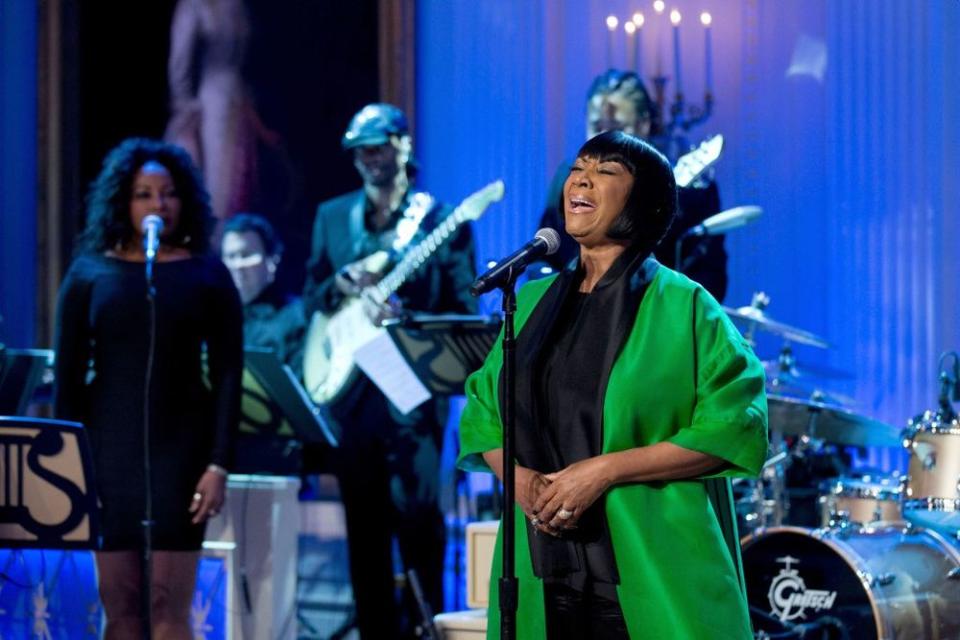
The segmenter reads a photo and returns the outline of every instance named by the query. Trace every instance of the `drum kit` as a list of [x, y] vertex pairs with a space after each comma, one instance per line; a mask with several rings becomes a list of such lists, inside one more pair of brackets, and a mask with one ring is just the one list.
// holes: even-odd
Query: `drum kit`
[[[752, 344], [757, 331], [779, 337], [784, 343], [776, 360], [765, 361], [771, 453], [759, 479], [736, 481], [734, 491], [749, 605], [756, 638], [881, 639], [960, 639], [960, 420], [952, 409], [960, 394], [960, 358], [952, 352], [941, 357], [939, 409], [918, 415], [902, 430], [854, 411], [852, 399], [828, 390], [822, 380], [846, 375], [835, 370], [802, 366], [793, 355], [793, 343], [826, 350], [831, 345], [821, 337], [771, 318], [765, 310], [770, 298], [759, 292], [748, 307], [724, 309]], [[852, 469], [844, 448], [849, 447], [904, 447], [910, 453], [907, 475]], [[943, 366], [952, 358], [952, 368]]]

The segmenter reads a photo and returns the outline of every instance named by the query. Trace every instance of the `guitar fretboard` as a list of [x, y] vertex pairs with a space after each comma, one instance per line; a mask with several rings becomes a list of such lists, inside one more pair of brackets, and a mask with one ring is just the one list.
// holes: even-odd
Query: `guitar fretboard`
[[382, 305], [406, 281], [408, 277], [428, 259], [452, 234], [467, 218], [461, 207], [459, 207], [450, 214], [418, 244], [406, 252], [400, 262], [373, 288], [373, 297], [375, 302]]

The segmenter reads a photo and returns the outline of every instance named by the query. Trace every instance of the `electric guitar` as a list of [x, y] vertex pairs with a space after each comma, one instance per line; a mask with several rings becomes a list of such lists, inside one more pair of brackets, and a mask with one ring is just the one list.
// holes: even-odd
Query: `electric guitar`
[[[404, 252], [399, 262], [379, 282], [362, 290], [359, 295], [346, 297], [331, 314], [314, 313], [307, 331], [304, 358], [304, 378], [305, 388], [315, 402], [323, 404], [335, 402], [347, 391], [359, 374], [353, 355], [357, 349], [379, 336], [385, 329], [370, 319], [367, 309], [370, 304], [381, 308], [406, 281], [463, 223], [479, 219], [488, 206], [502, 199], [504, 192], [504, 183], [498, 180], [469, 196], [418, 243]], [[390, 257], [384, 252], [376, 252], [363, 261], [364, 269], [374, 273], [385, 269]]]
[[700, 143], [697, 148], [682, 156], [677, 162], [673, 170], [678, 189], [686, 187], [693, 183], [698, 177], [718, 160], [721, 154], [724, 142], [722, 134], [718, 134]]

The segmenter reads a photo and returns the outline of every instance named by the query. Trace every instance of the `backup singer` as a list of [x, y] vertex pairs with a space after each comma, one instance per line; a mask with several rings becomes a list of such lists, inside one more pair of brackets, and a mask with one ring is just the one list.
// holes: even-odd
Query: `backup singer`
[[[242, 365], [242, 323], [239, 298], [225, 266], [208, 253], [209, 200], [190, 157], [179, 147], [144, 139], [127, 139], [108, 154], [88, 196], [87, 224], [78, 244], [78, 253], [62, 284], [58, 299], [55, 411], [59, 418], [80, 421], [86, 425], [93, 453], [103, 535], [96, 557], [100, 594], [106, 617], [105, 639], [141, 638], [140, 559], [144, 538], [141, 522], [145, 515], [145, 386], [149, 378], [149, 459], [154, 527], [151, 594], [152, 638], [191, 639], [190, 610], [198, 558], [206, 521], [223, 507], [229, 446], [238, 419]], [[154, 271], [156, 295], [156, 340], [151, 363], [150, 330], [141, 221], [149, 214], [157, 214], [165, 221]], [[210, 387], [202, 380], [205, 353]]]
[[[648, 140], [663, 139], [658, 110], [639, 76], [633, 72], [611, 69], [595, 78], [588, 92], [586, 127], [588, 140], [601, 132], [617, 130]], [[654, 250], [656, 259], [675, 269], [676, 245], [685, 232], [719, 211], [721, 206], [718, 185], [711, 178], [701, 178], [690, 186], [678, 189], [678, 209], [674, 221], [661, 242]], [[721, 303], [726, 295], [728, 282], [727, 269], [727, 255], [722, 236], [684, 237], [681, 247], [681, 272], [707, 289]], [[563, 216], [560, 207], [563, 186], [569, 171], [569, 160], [559, 167], [550, 185], [546, 203], [539, 226], [547, 226], [562, 231]], [[561, 249], [545, 260], [559, 271], [579, 254], [579, 247], [571, 237], [561, 232]]]
[[[392, 540], [396, 537], [405, 569], [416, 569], [433, 611], [442, 611], [442, 580], [446, 529], [438, 501], [440, 452], [447, 408], [443, 400], [429, 401], [403, 416], [368, 379], [362, 376], [356, 385], [329, 409], [342, 434], [334, 465], [345, 510], [349, 545], [349, 559], [359, 631], [363, 639], [400, 638], [411, 632], [395, 599]], [[346, 296], [356, 295], [383, 274], [368, 272], [362, 258], [392, 245], [398, 225], [411, 203], [414, 166], [406, 117], [398, 108], [387, 104], [370, 104], [353, 116], [341, 143], [352, 154], [354, 165], [363, 179], [363, 188], [320, 204], [315, 221], [304, 301], [309, 316], [315, 311], [333, 313]], [[462, 226], [397, 293], [404, 309], [433, 312], [474, 313], [476, 308], [468, 288], [475, 276], [473, 237], [469, 226]], [[426, 214], [420, 228], [427, 231], [451, 209], [439, 205]], [[371, 310], [374, 315], [394, 310]], [[405, 612], [417, 617], [409, 606]]]
[[[726, 477], [757, 475], [766, 454], [766, 409], [763, 368], [713, 297], [693, 281], [659, 264], [650, 254], [674, 218], [677, 195], [671, 168], [664, 157], [649, 145], [623, 132], [608, 132], [592, 138], [581, 149], [562, 188], [565, 228], [581, 248], [578, 261], [556, 276], [528, 283], [518, 297], [516, 506], [518, 522], [517, 568], [520, 584], [520, 609], [517, 619], [519, 638], [666, 638], [691, 640], [752, 637], [746, 603], [739, 576], [739, 557]], [[498, 342], [483, 367], [466, 382], [468, 402], [462, 417], [460, 465], [469, 470], [492, 470], [502, 478], [500, 373], [503, 353]], [[489, 635], [499, 634], [497, 579], [500, 567], [499, 542], [491, 582]]]

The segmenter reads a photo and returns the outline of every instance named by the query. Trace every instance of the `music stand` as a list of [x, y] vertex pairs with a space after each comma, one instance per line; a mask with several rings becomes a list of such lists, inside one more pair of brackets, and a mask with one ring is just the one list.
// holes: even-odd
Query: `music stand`
[[0, 415], [22, 415], [26, 413], [36, 388], [43, 382], [43, 375], [46, 369], [51, 366], [53, 359], [53, 351], [45, 349], [7, 349], [0, 345]]
[[435, 395], [458, 395], [463, 393], [465, 379], [482, 365], [500, 330], [500, 318], [495, 316], [414, 314], [394, 323], [387, 324], [386, 329], [403, 357], [420, 380]]
[[95, 549], [99, 532], [92, 459], [85, 431], [80, 423], [57, 420], [20, 417], [0, 417], [0, 465], [4, 485], [0, 491], [0, 546], [7, 548], [70, 549]]
[[[246, 368], [264, 392], [265, 397], [249, 388], [244, 389], [245, 397], [255, 393], [258, 401], [265, 404], [268, 412], [273, 416], [278, 416], [290, 426], [298, 439], [306, 443], [327, 445], [331, 447], [338, 447], [338, 441], [321, 411], [311, 400], [288, 365], [282, 364], [272, 349], [246, 346], [244, 350], [244, 358]], [[250, 419], [250, 407], [244, 407], [244, 418]]]

